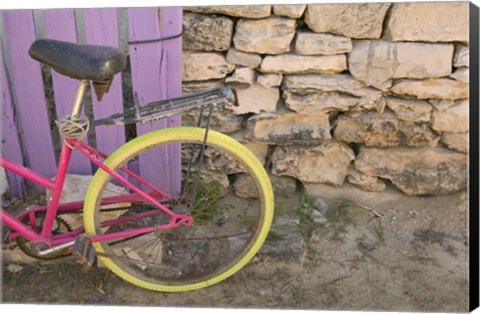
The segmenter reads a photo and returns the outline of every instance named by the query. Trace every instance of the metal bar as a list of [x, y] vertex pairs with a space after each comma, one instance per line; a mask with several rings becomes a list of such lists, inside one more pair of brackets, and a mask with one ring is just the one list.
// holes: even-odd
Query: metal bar
[[68, 142], [84, 154], [95, 164], [100, 168], [106, 172], [125, 186], [129, 188], [143, 197], [147, 201], [153, 205], [161, 209], [173, 218], [177, 216], [176, 214], [166, 207], [161, 204], [150, 195], [134, 185], [120, 175], [115, 172], [106, 166], [94, 156], [89, 153], [83, 146], [84, 145], [79, 145], [79, 141], [70, 141]]
[[57, 173], [55, 179], [55, 186], [52, 191], [52, 195], [48, 205], [41, 234], [45, 238], [50, 238], [52, 234], [52, 230], [55, 220], [61, 195], [63, 188], [68, 167], [72, 153], [72, 149], [68, 145], [64, 144], [62, 150], [60, 157], [59, 162]]
[[0, 156], [0, 166], [23, 177], [27, 179], [48, 189], [52, 190], [55, 188], [55, 184], [52, 180], [48, 179], [34, 171], [22, 166], [10, 161], [5, 158]]
[[[141, 177], [124, 166], [122, 166], [119, 170], [123, 171], [127, 176], [132, 178], [149, 188], [163, 197], [167, 199], [172, 199], [172, 197], [166, 193], [157, 188], [152, 184], [148, 182]], [[103, 159], [105, 159], [109, 157], [105, 154], [97, 150], [82, 142], [80, 142], [76, 141], [76, 143], [71, 145], [77, 145], [82, 147], [85, 149], [84, 153], [85, 155], [85, 151], [89, 151], [89, 155], [86, 156], [98, 156]]]
[[40, 235], [27, 226], [17, 219], [4, 210], [2, 209], [1, 208], [0, 213], [1, 222], [12, 229], [20, 233], [26, 238], [33, 242], [37, 241], [42, 239]]
[[84, 97], [89, 84], [88, 80], [81, 80], [78, 87], [76, 97], [74, 102], [73, 109], [71, 114], [71, 118], [74, 119], [79, 117], [82, 109]]

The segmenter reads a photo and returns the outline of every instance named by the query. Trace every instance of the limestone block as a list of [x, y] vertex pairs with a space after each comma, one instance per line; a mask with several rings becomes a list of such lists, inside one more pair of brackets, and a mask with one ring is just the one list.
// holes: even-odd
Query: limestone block
[[452, 193], [467, 187], [468, 168], [468, 158], [466, 154], [456, 152], [443, 148], [407, 148], [403, 147], [393, 148], [370, 148], [362, 147], [355, 161], [355, 168], [365, 174], [371, 176], [376, 176], [391, 180], [394, 185], [408, 195], [435, 195]]
[[444, 132], [460, 133], [467, 132], [469, 128], [469, 100], [462, 100], [460, 101], [456, 101], [454, 105], [443, 111], [434, 111], [432, 115], [432, 128], [437, 131]]
[[323, 33], [330, 33], [353, 38], [365, 39], [372, 38], [380, 38], [382, 31], [382, 24], [390, 4], [386, 3], [370, 3], [368, 4], [312, 4], [307, 6], [305, 17], [305, 21], [310, 29], [316, 32]]
[[468, 84], [463, 82], [445, 78], [437, 78], [439, 79], [416, 80], [400, 80], [394, 84], [394, 85], [391, 89], [392, 92], [399, 95], [406, 95], [413, 96], [419, 99], [463, 99], [468, 98]]
[[[213, 110], [210, 121], [210, 126], [211, 128], [220, 132], [230, 134], [238, 131], [242, 129], [245, 117], [241, 115], [237, 115], [227, 110]], [[182, 125], [191, 126], [197, 126], [197, 122], [200, 114], [200, 110], [190, 110], [182, 114]], [[208, 111], [204, 109], [203, 116], [204, 119], [201, 125], [202, 127], [206, 127], [206, 120], [208, 117]]]
[[469, 83], [470, 74], [469, 72], [469, 68], [465, 67], [460, 67], [462, 68], [457, 68], [454, 73], [451, 74], [450, 77], [458, 81], [464, 82], [465, 83]]
[[246, 138], [257, 142], [282, 145], [295, 143], [308, 144], [316, 144], [321, 143], [331, 138], [330, 131], [330, 125], [328, 115], [314, 115], [308, 116], [295, 113], [280, 114], [279, 112], [272, 114], [261, 114], [254, 116], [247, 120], [246, 131]]
[[287, 90], [283, 92], [283, 94], [287, 108], [299, 113], [308, 115], [309, 114], [314, 114], [325, 113], [333, 111], [339, 111], [344, 112], [355, 109], [362, 108], [372, 108], [384, 101], [383, 98], [377, 99], [362, 98], [340, 92], [312, 92], [294, 93]]
[[290, 51], [290, 44], [295, 34], [296, 20], [279, 17], [271, 17], [266, 19], [254, 20], [249, 20], [243, 19], [238, 21], [233, 41], [236, 49], [240, 51], [261, 54], [278, 54]]
[[383, 102], [383, 96], [381, 91], [370, 87], [365, 87], [365, 84], [346, 74], [335, 74], [333, 75], [289, 75], [284, 77], [282, 88], [285, 90], [283, 95], [285, 99], [287, 107], [295, 111], [310, 114], [319, 111], [326, 111], [335, 110], [346, 111], [358, 106], [367, 109], [373, 108], [378, 104]]
[[220, 80], [196, 81], [188, 82], [182, 82], [182, 93], [185, 94], [189, 94], [208, 89], [218, 88], [224, 86], [224, 80], [222, 79]]
[[271, 15], [271, 5], [246, 5], [244, 6], [218, 6], [188, 7], [184, 7], [185, 11], [200, 13], [206, 13], [221, 14], [238, 17], [249, 18], [263, 18], [267, 17]]
[[453, 106], [454, 106], [455, 102], [454, 100], [447, 100], [435, 99], [431, 99], [427, 101], [432, 105], [435, 110], [440, 111], [444, 111], [448, 109]]
[[232, 110], [236, 114], [254, 113], [267, 112], [275, 112], [277, 107], [277, 103], [280, 98], [280, 91], [276, 88], [268, 88], [262, 85], [254, 83], [250, 87], [243, 89], [238, 89], [238, 93], [239, 107], [232, 107], [228, 109]]
[[297, 185], [297, 181], [295, 178], [287, 176], [279, 176], [271, 174], [269, 174], [270, 180], [271, 181], [275, 196], [279, 196], [288, 198], [292, 198], [296, 196]]
[[268, 144], [255, 142], [250, 140], [245, 137], [245, 133], [243, 129], [241, 131], [230, 135], [231, 137], [239, 142], [249, 149], [257, 158], [263, 166], [265, 164], [268, 152], [269, 145]]
[[263, 59], [261, 66], [261, 71], [265, 73], [301, 74], [332, 74], [342, 72], [347, 69], [346, 58], [345, 54], [326, 56], [305, 56], [290, 54], [283, 54], [285, 55], [272, 56], [268, 56]]
[[258, 198], [258, 191], [256, 187], [255, 183], [252, 177], [249, 175], [243, 173], [241, 174], [237, 174], [233, 186], [235, 194], [240, 197], [245, 198]]
[[454, 50], [454, 44], [448, 44], [408, 43], [389, 42], [381, 40], [354, 40], [353, 47], [348, 59], [350, 72], [355, 78], [380, 89], [385, 89], [391, 86], [391, 80], [401, 78], [411, 78], [415, 79], [440, 77], [449, 75], [452, 70], [452, 61]]
[[387, 97], [387, 105], [390, 109], [394, 111], [397, 117], [402, 120], [409, 122], [430, 122], [431, 113], [433, 109], [431, 105], [426, 101], [412, 100], [408, 100], [399, 98], [391, 97]]
[[227, 62], [237, 65], [248, 67], [253, 69], [257, 68], [260, 64], [262, 60], [262, 58], [257, 54], [241, 52], [231, 47], [228, 51], [226, 58]]
[[469, 133], [452, 133], [446, 132], [442, 134], [442, 137], [441, 142], [447, 146], [448, 148], [461, 152], [466, 153], [468, 152], [469, 144]]
[[273, 5], [273, 13], [278, 16], [282, 16], [294, 19], [300, 18], [303, 14], [306, 8], [306, 5], [300, 4], [296, 4], [294, 5]]
[[346, 114], [339, 117], [337, 122], [337, 126], [334, 132], [335, 139], [349, 143], [357, 143], [369, 146], [389, 147], [390, 146], [435, 146], [438, 140], [436, 136], [430, 128], [425, 124], [417, 124], [399, 121], [392, 112], [385, 112], [381, 114], [374, 112], [364, 112], [354, 115], [350, 115]]
[[211, 15], [204, 15], [189, 13], [185, 13], [183, 17], [183, 25], [184, 29], [183, 40], [183, 50], [190, 50], [213, 51], [225, 51], [229, 49], [233, 33], [233, 21], [226, 17]]
[[213, 53], [195, 52], [183, 51], [182, 78], [183, 81], [198, 81], [223, 78], [235, 70], [235, 66], [226, 62], [224, 55], [218, 53]]
[[298, 32], [295, 43], [295, 53], [302, 55], [331, 55], [347, 53], [352, 50], [352, 43], [350, 38], [342, 36], [338, 36], [330, 34], [323, 34], [308, 32]]
[[365, 84], [355, 79], [351, 76], [346, 74], [335, 74], [333, 75], [289, 75], [284, 77], [283, 88], [293, 92], [301, 93], [310, 90], [321, 92], [328, 92], [337, 91], [353, 95], [357, 97], [364, 97], [374, 99], [378, 99], [382, 97], [382, 92], [375, 89], [366, 87]]
[[387, 38], [393, 41], [412, 41], [435, 42], [450, 42], [455, 41], [468, 42], [469, 38], [469, 2], [419, 2], [395, 3], [392, 8], [386, 31]]
[[262, 85], [268, 88], [276, 87], [280, 86], [282, 82], [283, 76], [282, 74], [259, 74], [257, 77], [257, 83]]
[[268, 151], [268, 144], [260, 143], [249, 141], [240, 141], [243, 145], [249, 149], [257, 158], [263, 166], [265, 164]]
[[456, 48], [454, 57], [453, 64], [456, 67], [469, 67], [469, 46], [465, 45], [458, 45]]
[[353, 168], [350, 168], [348, 174], [348, 181], [366, 191], [376, 192], [380, 192], [384, 190], [386, 186], [385, 182], [377, 177], [368, 176], [360, 172]]
[[236, 68], [235, 71], [232, 76], [226, 78], [225, 82], [228, 86], [233, 87], [242, 87], [244, 88], [249, 86], [253, 84], [255, 80], [255, 71], [249, 68], [245, 67], [243, 68]]
[[272, 155], [272, 173], [276, 175], [285, 175], [297, 178], [302, 182], [311, 183], [326, 183], [341, 186], [344, 182], [348, 172], [349, 165], [355, 158], [354, 152], [348, 146], [340, 142], [330, 141], [314, 147], [292, 145], [290, 146], [280, 146], [276, 148]]

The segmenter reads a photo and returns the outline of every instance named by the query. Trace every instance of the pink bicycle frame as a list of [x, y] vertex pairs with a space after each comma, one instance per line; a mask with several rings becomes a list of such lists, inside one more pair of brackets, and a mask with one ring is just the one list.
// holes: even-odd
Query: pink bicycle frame
[[[0, 156], [0, 166], [52, 191], [52, 196], [47, 206], [41, 206], [24, 212], [18, 218], [1, 209], [0, 213], [1, 222], [11, 228], [10, 239], [22, 236], [35, 243], [44, 243], [51, 247], [73, 244], [74, 239], [79, 235], [85, 232], [84, 227], [79, 229], [57, 235], [51, 234], [57, 213], [65, 213], [83, 208], [83, 201], [59, 204], [60, 199], [73, 147], [84, 155], [92, 162], [134, 193], [127, 195], [108, 197], [101, 201], [101, 205], [106, 205], [114, 203], [119, 203], [141, 201], [147, 201], [157, 209], [123, 218], [118, 218], [103, 222], [101, 226], [110, 226], [130, 221], [151, 215], [168, 214], [171, 218], [169, 223], [164, 225], [147, 227], [102, 235], [93, 236], [89, 239], [93, 242], [106, 241], [139, 235], [161, 230], [192, 225], [193, 221], [191, 216], [175, 213], [160, 203], [161, 200], [167, 200], [171, 197], [134, 173], [124, 167], [120, 169], [130, 177], [135, 179], [144, 186], [152, 191], [145, 192], [114, 171], [105, 166], [99, 158], [105, 159], [109, 157], [84, 143], [73, 139], [67, 139], [63, 146], [54, 182], [31, 170], [10, 161]], [[40, 233], [32, 229], [36, 225], [35, 215], [39, 212], [45, 212], [46, 214]], [[29, 217], [30, 226], [20, 221], [26, 217]]]

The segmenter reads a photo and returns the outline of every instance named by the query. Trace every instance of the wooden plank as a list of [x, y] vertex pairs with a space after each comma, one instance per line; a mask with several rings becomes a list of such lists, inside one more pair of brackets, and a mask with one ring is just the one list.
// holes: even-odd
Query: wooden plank
[[[117, 8], [108, 8], [104, 9], [84, 9], [84, 24], [86, 40], [88, 44], [104, 45], [116, 47], [119, 47], [119, 38]], [[104, 95], [101, 103], [92, 95], [94, 117], [97, 119], [108, 117], [112, 114], [123, 111], [122, 77], [120, 72], [115, 77], [108, 93]], [[95, 129], [96, 137], [96, 147], [101, 151], [105, 153], [110, 154], [117, 148], [125, 143], [125, 132], [123, 126], [100, 126]]]
[[[73, 9], [52, 9], [43, 11], [44, 29], [45, 37], [47, 38], [77, 43], [77, 35], [75, 13]], [[79, 81], [60, 74], [51, 69], [57, 118], [61, 119], [71, 113]], [[78, 152], [74, 150], [68, 170], [69, 173], [84, 174], [92, 174], [91, 164], [89, 160]]]
[[[1, 125], [2, 147], [1, 155], [13, 162], [22, 165], [24, 165], [17, 126], [14, 104], [6, 68], [2, 49], [0, 49], [0, 70], [2, 115]], [[24, 182], [22, 178], [12, 173], [6, 172], [9, 189], [9, 194], [13, 196], [18, 196], [23, 198], [25, 194]]]
[[[182, 93], [182, 39], [180, 37], [162, 42], [164, 51], [166, 51], [166, 58], [168, 61], [166, 64], [166, 78], [162, 82], [166, 87], [167, 98], [179, 97]], [[182, 31], [183, 12], [181, 7], [165, 7], [160, 10], [160, 20], [163, 37], [170, 37], [180, 34]], [[171, 147], [169, 154], [169, 165], [172, 173], [170, 176], [171, 191], [180, 192], [181, 186], [181, 165], [180, 146]], [[168, 127], [181, 126], [181, 114], [168, 118]]]
[[[169, 95], [169, 81], [172, 79], [168, 70], [169, 57], [173, 52], [181, 56], [181, 50], [168, 52], [164, 47], [164, 41], [143, 43], [131, 43], [130, 48], [130, 56], [132, 71], [132, 84], [135, 102], [141, 105], [154, 101], [164, 99], [171, 96], [175, 96], [176, 91], [172, 87]], [[165, 11], [154, 8], [134, 8], [128, 10], [129, 20], [129, 41], [132, 42], [162, 38], [168, 36], [163, 23], [168, 24], [168, 17], [181, 25], [181, 21], [176, 21], [179, 15], [173, 15], [174, 11]], [[178, 170], [179, 158], [178, 149], [157, 151], [156, 156], [149, 156], [140, 160], [140, 169], [141, 175], [146, 177], [170, 192], [177, 190], [175, 182], [178, 182]], [[164, 128], [178, 123], [179, 118], [165, 119], [146, 125], [137, 125], [137, 133], [142, 134], [153, 129]], [[181, 67], [176, 67], [175, 71], [181, 72]]]
[[43, 81], [41, 71], [40, 64], [29, 57], [28, 50], [31, 44], [35, 39], [35, 33], [33, 13], [31, 10], [12, 10], [10, 11], [3, 11], [5, 40], [6, 39], [8, 43], [8, 50], [12, 67], [12, 71], [11, 76], [17, 103], [18, 113], [20, 114], [23, 131], [24, 142], [27, 148], [29, 167], [33, 170], [47, 177], [53, 177], [56, 172], [56, 162], [51, 137], [50, 128], [50, 124], [47, 113], [47, 106], [44, 93]]

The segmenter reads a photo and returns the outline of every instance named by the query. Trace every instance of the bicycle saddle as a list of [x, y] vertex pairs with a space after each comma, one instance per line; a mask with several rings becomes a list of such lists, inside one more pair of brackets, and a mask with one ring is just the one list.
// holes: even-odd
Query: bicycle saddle
[[73, 43], [49, 39], [37, 39], [30, 47], [28, 53], [34, 59], [50, 66], [59, 73], [75, 79], [86, 79], [95, 82], [102, 82], [109, 81], [126, 66], [126, 58], [124, 53], [121, 49], [112, 47], [104, 46], [80, 44]]

